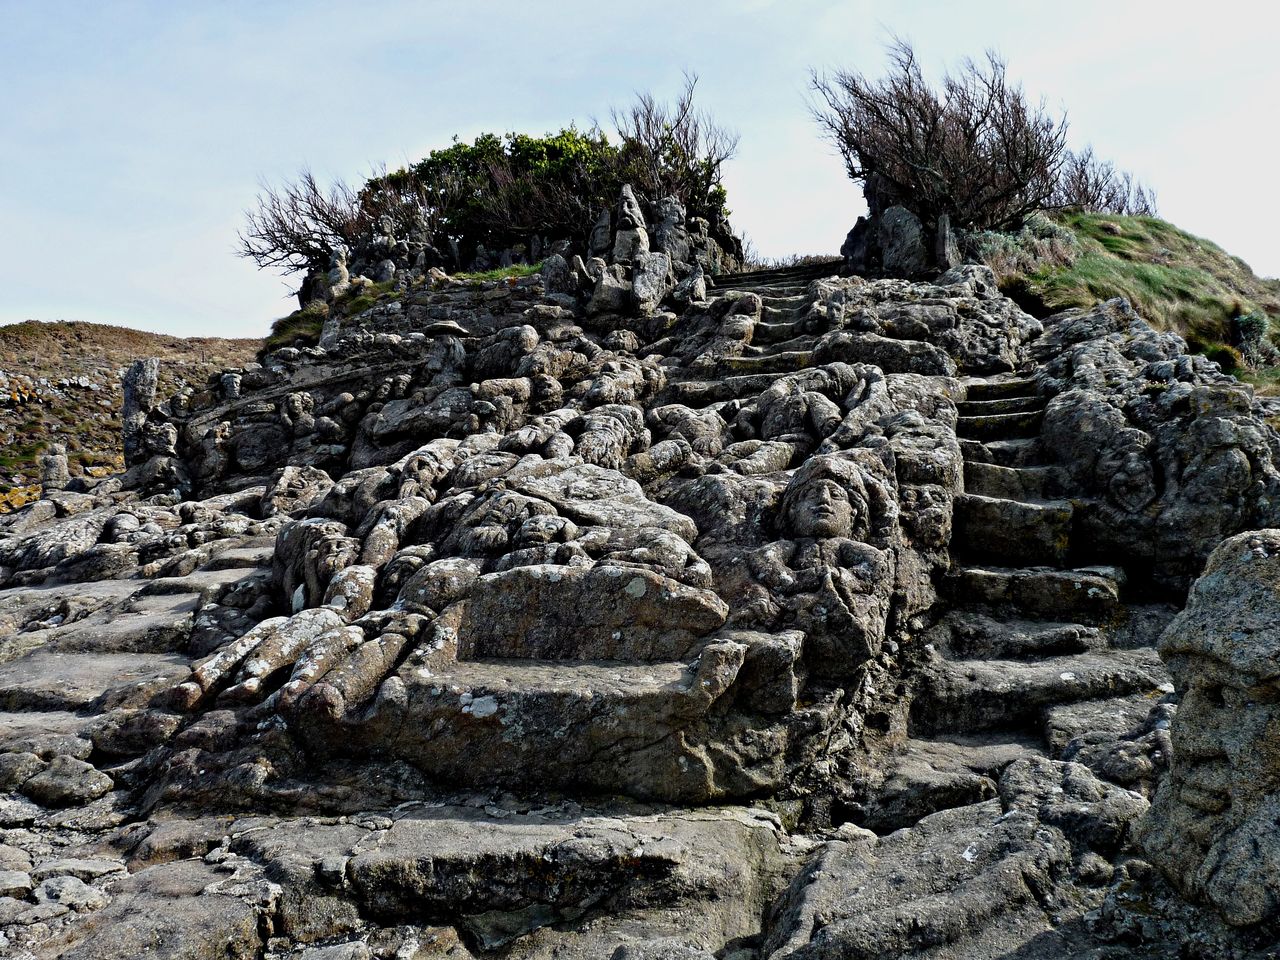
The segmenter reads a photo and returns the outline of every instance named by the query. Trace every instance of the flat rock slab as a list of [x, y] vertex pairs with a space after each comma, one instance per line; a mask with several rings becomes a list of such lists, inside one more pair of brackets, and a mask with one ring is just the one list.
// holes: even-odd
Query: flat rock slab
[[1001, 727], [1038, 725], [1044, 709], [1069, 703], [1143, 693], [1158, 694], [1169, 677], [1156, 652], [1149, 648], [1121, 651], [1107, 650], [1028, 662], [1009, 660], [944, 661], [936, 666], [927, 694], [914, 702], [912, 715], [916, 730], [928, 734], [949, 731], [977, 732]]
[[79, 621], [44, 632], [46, 645], [63, 652], [90, 651], [130, 652], [164, 652], [184, 643], [192, 627], [194, 614], [201, 604], [200, 596], [194, 593], [137, 596], [122, 609], [100, 612]]
[[86, 718], [67, 711], [42, 711], [40, 712], [0, 712], [0, 749], [8, 749], [7, 745], [15, 741], [54, 736], [76, 736], [86, 722]]
[[261, 955], [263, 943], [259, 928], [263, 910], [255, 900], [263, 884], [248, 884], [222, 892], [217, 883], [228, 878], [201, 861], [184, 861], [145, 869], [120, 881], [112, 890], [112, 903], [74, 924], [35, 953], [40, 960], [116, 960], [121, 957], [145, 957], [155, 960], [244, 960]]
[[1051, 754], [1057, 759], [1074, 738], [1085, 735], [1101, 735], [1118, 739], [1140, 727], [1164, 694], [1162, 688], [1129, 696], [1086, 701], [1053, 707], [1046, 712], [1046, 737]]
[[185, 576], [177, 577], [159, 578], [149, 581], [140, 592], [140, 596], [156, 596], [164, 594], [178, 594], [195, 593], [204, 598], [210, 597], [225, 588], [255, 577], [271, 567], [269, 557], [265, 568], [236, 566], [223, 569], [206, 567]]
[[271, 567], [276, 543], [272, 540], [267, 542], [255, 543], [229, 548], [218, 553], [203, 567], [205, 571], [241, 570], [247, 568]]
[[930, 740], [908, 739], [900, 751], [886, 760], [883, 781], [875, 791], [874, 803], [869, 804], [859, 821], [860, 825], [882, 834], [913, 824], [922, 818], [943, 809], [981, 802], [994, 796], [1000, 772], [1011, 763], [1023, 758], [1044, 756], [1038, 745], [1028, 740], [1013, 740], [995, 735]]
[[97, 653], [66, 653], [35, 651], [17, 660], [0, 665], [0, 711], [73, 711], [86, 709], [106, 694], [113, 705], [135, 704], [149, 698], [149, 691], [174, 685], [190, 673], [190, 662], [186, 657], [175, 654]]
[[[758, 926], [760, 913], [774, 893], [783, 862], [777, 824], [770, 815], [739, 808], [652, 814], [588, 814], [575, 804], [521, 812], [490, 805], [484, 808], [425, 804], [390, 817], [353, 817], [349, 823], [281, 822], [267, 829], [251, 830], [231, 842], [231, 851], [264, 867], [272, 878], [332, 876], [363, 915], [388, 923], [457, 920], [488, 948], [500, 946], [542, 927], [596, 912], [609, 919], [636, 907], [659, 907], [684, 911], [683, 925], [691, 934], [704, 927], [707, 941], [717, 943], [749, 934]], [[610, 957], [613, 945], [598, 954], [580, 954]]]

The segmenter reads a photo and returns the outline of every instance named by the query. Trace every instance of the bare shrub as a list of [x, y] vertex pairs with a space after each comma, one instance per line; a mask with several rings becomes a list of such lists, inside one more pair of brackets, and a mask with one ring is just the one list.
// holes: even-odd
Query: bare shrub
[[1068, 152], [1064, 160], [1058, 182], [1048, 205], [1054, 208], [1132, 216], [1157, 216], [1156, 194], [1152, 189], [1126, 172], [1118, 171], [1112, 163], [1098, 159], [1090, 146], [1077, 153]]
[[660, 102], [650, 92], [639, 93], [631, 106], [624, 111], [613, 110], [612, 120], [621, 140], [622, 179], [651, 199], [673, 196], [680, 200], [691, 215], [715, 218], [722, 214], [725, 198], [721, 184], [723, 164], [735, 155], [740, 140], [737, 134], [717, 124], [708, 112], [695, 107], [694, 97], [698, 79], [696, 74], [686, 72], [684, 85], [674, 104]]
[[333, 252], [340, 246], [350, 246], [359, 235], [364, 221], [359, 193], [339, 180], [327, 190], [321, 188], [310, 169], [303, 169], [296, 181], [275, 188], [263, 183], [256, 210], [245, 211], [245, 224], [239, 234], [239, 254], [253, 260], [261, 268], [277, 268], [287, 273], [325, 266]]
[[889, 48], [889, 71], [875, 82], [859, 72], [839, 70], [829, 77], [811, 73], [811, 87], [820, 100], [812, 112], [829, 141], [840, 151], [852, 180], [863, 183], [873, 208], [901, 202], [928, 224], [947, 213], [954, 226], [967, 229], [1006, 229], [1019, 227], [1027, 215], [1045, 206], [1054, 193], [1065, 152], [1066, 121], [1050, 116], [1043, 103], [1029, 104], [1020, 86], [1010, 83], [1004, 61], [990, 51], [982, 64], [966, 58], [956, 72], [946, 74], [939, 91], [926, 83], [910, 43], [897, 39]]
[[402, 236], [415, 230], [429, 237], [439, 227], [441, 213], [465, 188], [458, 179], [442, 175], [429, 184], [411, 171], [377, 171], [358, 191], [340, 180], [323, 189], [309, 169], [302, 169], [296, 181], [276, 187], [264, 184], [255, 209], [245, 212], [245, 224], [239, 234], [239, 254], [254, 261], [261, 268], [275, 268], [285, 273], [324, 269], [338, 249], [350, 249], [361, 239], [376, 229]]

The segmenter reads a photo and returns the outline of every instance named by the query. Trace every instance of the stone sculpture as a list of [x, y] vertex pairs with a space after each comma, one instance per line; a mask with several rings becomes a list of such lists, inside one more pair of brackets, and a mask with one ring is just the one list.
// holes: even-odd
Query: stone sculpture
[[1232, 924], [1248, 926], [1280, 918], [1280, 595], [1280, 530], [1266, 529], [1230, 537], [1214, 551], [1205, 570], [1192, 589], [1187, 607], [1163, 634], [1159, 644], [1182, 699], [1172, 729], [1174, 755], [1170, 774], [1158, 791], [1144, 841], [1148, 853], [1180, 888], [1211, 903]]
[[799, 628], [805, 632], [807, 658], [817, 674], [837, 680], [851, 677], [855, 668], [878, 654], [883, 640], [894, 573], [894, 560], [885, 531], [891, 530], [898, 510], [883, 482], [866, 465], [883, 466], [871, 457], [858, 460], [830, 454], [810, 458], [793, 474], [783, 494], [778, 526], [788, 539], [776, 541], [750, 554], [746, 561], [757, 586], [744, 598], [748, 602], [734, 614], [734, 623], [757, 629]]
[[[148, 363], [131, 373], [128, 472], [99, 482], [79, 481], [0, 521], [0, 791], [0, 948], [88, 960], [162, 949], [183, 957], [710, 957], [756, 960], [842, 956], [1127, 956], [1193, 936], [1206, 957], [1224, 944], [1248, 959], [1275, 922], [1274, 589], [1280, 534], [1268, 530], [1227, 541], [1161, 645], [1184, 698], [1168, 779], [1173, 689], [1152, 644], [1176, 611], [1166, 600], [1219, 538], [1273, 522], [1280, 444], [1249, 392], [1116, 303], [1036, 321], [1000, 294], [990, 270], [958, 265], [930, 282], [835, 276], [827, 264], [731, 278], [713, 226], [631, 191], [599, 218], [587, 248], [554, 250], [541, 274], [502, 282], [454, 281], [412, 265], [428, 254], [378, 224], [366, 248], [336, 262], [325, 288], [366, 287], [358, 272], [381, 267], [398, 288], [326, 330], [319, 346], [278, 349], [173, 400], [153, 396]], [[1154, 791], [1146, 854], [1203, 908], [1174, 898], [1132, 839]]]

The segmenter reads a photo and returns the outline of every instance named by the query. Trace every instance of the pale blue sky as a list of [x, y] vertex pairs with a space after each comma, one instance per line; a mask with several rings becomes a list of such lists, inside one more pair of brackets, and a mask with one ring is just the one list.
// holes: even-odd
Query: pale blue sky
[[1155, 185], [1164, 217], [1212, 239], [1268, 275], [1280, 273], [1275, 120], [1280, 62], [1274, 51], [1280, 16], [1257, 3], [1017, 2], [646, 1], [620, 9], [597, 2], [227, 2], [0, 1], [0, 324], [30, 318], [91, 320], [188, 335], [257, 336], [292, 306], [284, 281], [234, 256], [236, 230], [262, 179], [279, 182], [307, 163], [321, 176], [355, 179], [380, 162], [396, 165], [439, 145], [486, 130], [540, 133], [607, 115], [640, 88], [672, 95], [685, 68], [701, 73], [701, 102], [742, 136], [740, 155], [726, 171], [733, 221], [767, 255], [836, 250], [861, 208], [860, 195], [816, 134], [806, 112], [807, 68], [842, 66], [877, 72], [891, 31], [911, 39], [931, 72], [995, 46], [1030, 92], [1068, 110], [1075, 144], [1086, 143]]

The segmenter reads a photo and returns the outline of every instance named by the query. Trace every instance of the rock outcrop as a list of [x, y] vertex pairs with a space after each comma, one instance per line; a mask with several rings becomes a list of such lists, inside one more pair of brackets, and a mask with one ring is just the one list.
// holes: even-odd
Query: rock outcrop
[[[82, 489], [82, 479], [97, 480], [119, 471], [124, 446], [121, 428], [123, 380], [137, 356], [160, 359], [156, 392], [164, 399], [207, 380], [211, 374], [252, 359], [261, 341], [174, 337], [92, 323], [28, 321], [4, 326], [0, 338], [0, 445], [5, 449], [0, 469], [0, 514], [39, 499], [42, 490]], [[62, 446], [62, 468], [45, 457], [59, 457], [53, 446]]]
[[[833, 276], [830, 266], [743, 275], [709, 288], [694, 226], [664, 202], [657, 220], [626, 194], [592, 234], [592, 262], [550, 262], [539, 276], [480, 284], [425, 277], [326, 332], [322, 346], [278, 350], [174, 399], [150, 396], [147, 366], [131, 378], [128, 472], [75, 490], [56, 490], [0, 526], [0, 862], [0, 937], [15, 956], [113, 957], [150, 949], [171, 957], [566, 957], [1155, 956], [1182, 937], [1241, 958], [1260, 948], [1274, 914], [1273, 879], [1266, 829], [1273, 799], [1265, 692], [1272, 531], [1228, 540], [1176, 620], [1185, 588], [1219, 540], [1275, 520], [1278, 441], [1246, 390], [1116, 303], [1036, 321], [999, 293], [987, 269], [957, 266], [930, 282]], [[1230, 699], [1259, 703], [1199, 765], [1174, 701], [1231, 673]], [[1249, 583], [1241, 610], [1221, 610], [1234, 582]]]

